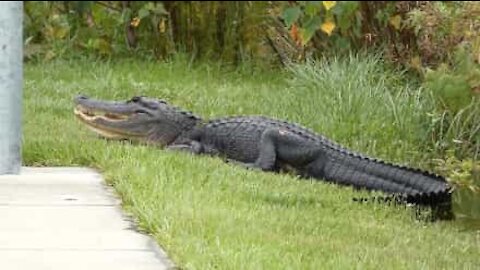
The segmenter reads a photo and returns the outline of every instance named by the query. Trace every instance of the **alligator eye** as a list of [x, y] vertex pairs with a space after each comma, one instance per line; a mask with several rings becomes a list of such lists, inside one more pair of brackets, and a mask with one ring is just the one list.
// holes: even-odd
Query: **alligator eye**
[[132, 102], [136, 102], [140, 101], [140, 97], [138, 96], [136, 96], [131, 99]]

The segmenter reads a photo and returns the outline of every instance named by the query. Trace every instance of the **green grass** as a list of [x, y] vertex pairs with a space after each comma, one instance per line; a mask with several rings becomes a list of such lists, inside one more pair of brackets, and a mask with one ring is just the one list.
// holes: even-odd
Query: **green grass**
[[465, 230], [455, 222], [428, 223], [416, 220], [411, 209], [378, 204], [360, 204], [352, 202], [352, 197], [368, 194], [320, 182], [297, 179], [292, 176], [250, 171], [224, 163], [216, 158], [170, 152], [155, 148], [99, 139], [74, 119], [72, 99], [79, 92], [98, 98], [126, 99], [139, 94], [164, 98], [177, 105], [192, 110], [206, 118], [235, 114], [262, 114], [298, 122], [358, 151], [393, 161], [414, 165], [422, 164], [426, 156], [422, 150], [425, 113], [428, 107], [414, 88], [405, 85], [396, 74], [384, 69], [374, 58], [353, 58], [343, 61], [323, 62], [295, 69], [291, 72], [258, 72], [248, 68], [229, 71], [214, 65], [191, 66], [181, 59], [171, 63], [152, 63], [137, 61], [118, 61], [114, 63], [84, 62], [54, 62], [40, 65], [26, 64], [25, 77], [24, 129], [23, 157], [25, 164], [33, 166], [90, 166], [99, 169], [122, 197], [125, 209], [133, 215], [142, 229], [152, 234], [176, 264], [187, 269], [443, 269], [473, 269], [480, 264], [479, 256], [480, 238], [478, 232]]

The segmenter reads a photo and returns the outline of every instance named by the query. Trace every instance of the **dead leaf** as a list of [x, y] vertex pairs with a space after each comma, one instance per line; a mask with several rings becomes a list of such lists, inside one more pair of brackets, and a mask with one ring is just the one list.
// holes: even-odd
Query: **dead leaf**
[[300, 41], [301, 40], [300, 37], [298, 29], [299, 28], [295, 25], [297, 24], [293, 24], [290, 31], [290, 35], [297, 45]]
[[413, 69], [417, 70], [421, 70], [422, 66], [421, 60], [419, 56], [415, 56], [410, 59], [410, 65]]
[[139, 25], [141, 20], [137, 17], [136, 17], [134, 18], [133, 18], [130, 24], [131, 24], [131, 26], [135, 27], [139, 27], [137, 26]]

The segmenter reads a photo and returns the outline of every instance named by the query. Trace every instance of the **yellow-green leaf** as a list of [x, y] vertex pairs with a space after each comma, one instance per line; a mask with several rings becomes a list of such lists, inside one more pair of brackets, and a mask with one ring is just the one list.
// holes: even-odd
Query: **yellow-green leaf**
[[69, 29], [65, 27], [59, 27], [55, 29], [55, 38], [60, 39], [61, 39], [65, 38], [68, 33]]
[[321, 30], [326, 33], [326, 34], [330, 36], [333, 31], [334, 30], [336, 26], [334, 22], [332, 21], [328, 21], [324, 22], [321, 26]]
[[410, 59], [410, 64], [411, 68], [415, 69], [416, 70], [421, 70], [422, 68], [422, 62], [419, 56], [415, 56]]
[[111, 44], [106, 40], [102, 38], [100, 38], [95, 40], [95, 47], [99, 52], [100, 54], [107, 55], [111, 54], [112, 48], [111, 49]]
[[397, 30], [399, 30], [401, 25], [401, 17], [400, 15], [396, 15], [391, 17], [390, 17], [389, 21], [392, 26]]
[[130, 25], [134, 27], [138, 27], [140, 23], [141, 19], [137, 17], [136, 17], [134, 18], [133, 18], [130, 24]]
[[322, 2], [324, 6], [327, 11], [334, 7], [336, 5], [336, 1], [322, 1]]
[[44, 57], [45, 62], [46, 61], [48, 61], [56, 57], [56, 55], [52, 50], [48, 50]]
[[159, 31], [160, 33], [164, 33], [166, 29], [165, 20], [166, 19], [162, 18], [158, 26]]

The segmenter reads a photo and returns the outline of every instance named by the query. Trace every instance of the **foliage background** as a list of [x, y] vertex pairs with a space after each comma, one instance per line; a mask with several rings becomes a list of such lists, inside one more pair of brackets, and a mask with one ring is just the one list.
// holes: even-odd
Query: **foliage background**
[[185, 53], [193, 60], [219, 60], [223, 63], [235, 65], [246, 62], [261, 67], [277, 67], [333, 55], [342, 55], [363, 50], [374, 50], [382, 52], [385, 60], [397, 67], [406, 69], [421, 79], [445, 109], [457, 113], [480, 93], [479, 65], [480, 59], [480, 6], [477, 2], [392, 1], [160, 1], [26, 1], [25, 6], [25, 60], [46, 61], [56, 58], [89, 57], [104, 59], [126, 56], [166, 61], [176, 54]]

